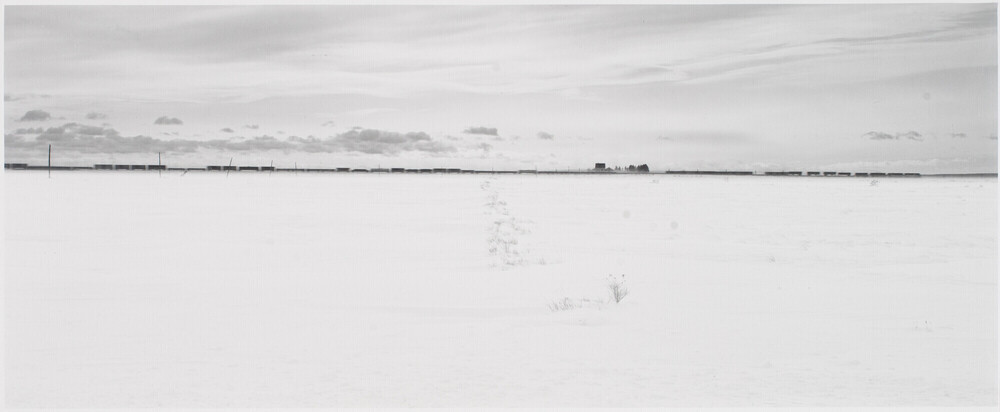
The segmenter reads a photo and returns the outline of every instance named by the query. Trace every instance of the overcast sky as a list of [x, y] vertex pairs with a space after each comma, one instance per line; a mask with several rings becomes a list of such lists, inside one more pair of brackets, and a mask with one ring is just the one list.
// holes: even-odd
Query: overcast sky
[[997, 11], [995, 4], [885, 5], [550, 6], [452, 7], [351, 6], [121, 7], [5, 7], [5, 160], [44, 163], [46, 145], [52, 143], [56, 164], [155, 163], [158, 150], [168, 165], [245, 164], [310, 167], [588, 168], [598, 161], [622, 165], [648, 163], [652, 169], [847, 170], [942, 172], [996, 172], [997, 166]]

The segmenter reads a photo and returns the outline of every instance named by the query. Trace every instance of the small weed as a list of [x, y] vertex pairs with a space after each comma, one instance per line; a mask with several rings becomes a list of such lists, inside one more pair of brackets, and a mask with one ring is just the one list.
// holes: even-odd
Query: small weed
[[573, 299], [566, 297], [561, 300], [555, 301], [549, 304], [548, 306], [551, 311], [556, 312], [577, 309], [587, 307], [599, 308], [602, 306], [602, 302], [589, 299]]
[[619, 276], [611, 275], [608, 276], [608, 288], [612, 298], [615, 303], [619, 303], [630, 293], [625, 282], [625, 275], [623, 274]]

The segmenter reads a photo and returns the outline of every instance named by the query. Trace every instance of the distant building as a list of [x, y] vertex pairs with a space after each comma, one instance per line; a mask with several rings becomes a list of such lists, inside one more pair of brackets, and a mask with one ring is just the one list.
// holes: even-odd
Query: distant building
[[597, 170], [602, 170], [606, 169], [606, 164], [604, 163], [595, 163], [595, 165], [594, 169]]

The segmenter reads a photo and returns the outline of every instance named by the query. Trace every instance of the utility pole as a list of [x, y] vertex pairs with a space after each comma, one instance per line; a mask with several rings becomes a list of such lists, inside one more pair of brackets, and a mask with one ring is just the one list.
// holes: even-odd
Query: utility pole
[[52, 147], [50, 143], [48, 146], [48, 178], [51, 178], [51, 157]]

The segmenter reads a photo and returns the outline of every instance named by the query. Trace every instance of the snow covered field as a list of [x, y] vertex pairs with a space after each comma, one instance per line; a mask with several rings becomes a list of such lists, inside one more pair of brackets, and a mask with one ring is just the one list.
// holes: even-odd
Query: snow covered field
[[[997, 402], [997, 179], [982, 178], [871, 179], [674, 176], [583, 176], [375, 175], [260, 173], [101, 172], [5, 173], [5, 401], [11, 407], [184, 407], [745, 406], [995, 406]], [[631, 293], [620, 304], [606, 303], [608, 275], [624, 275]], [[558, 302], [580, 307], [554, 311], [548, 305]]]

